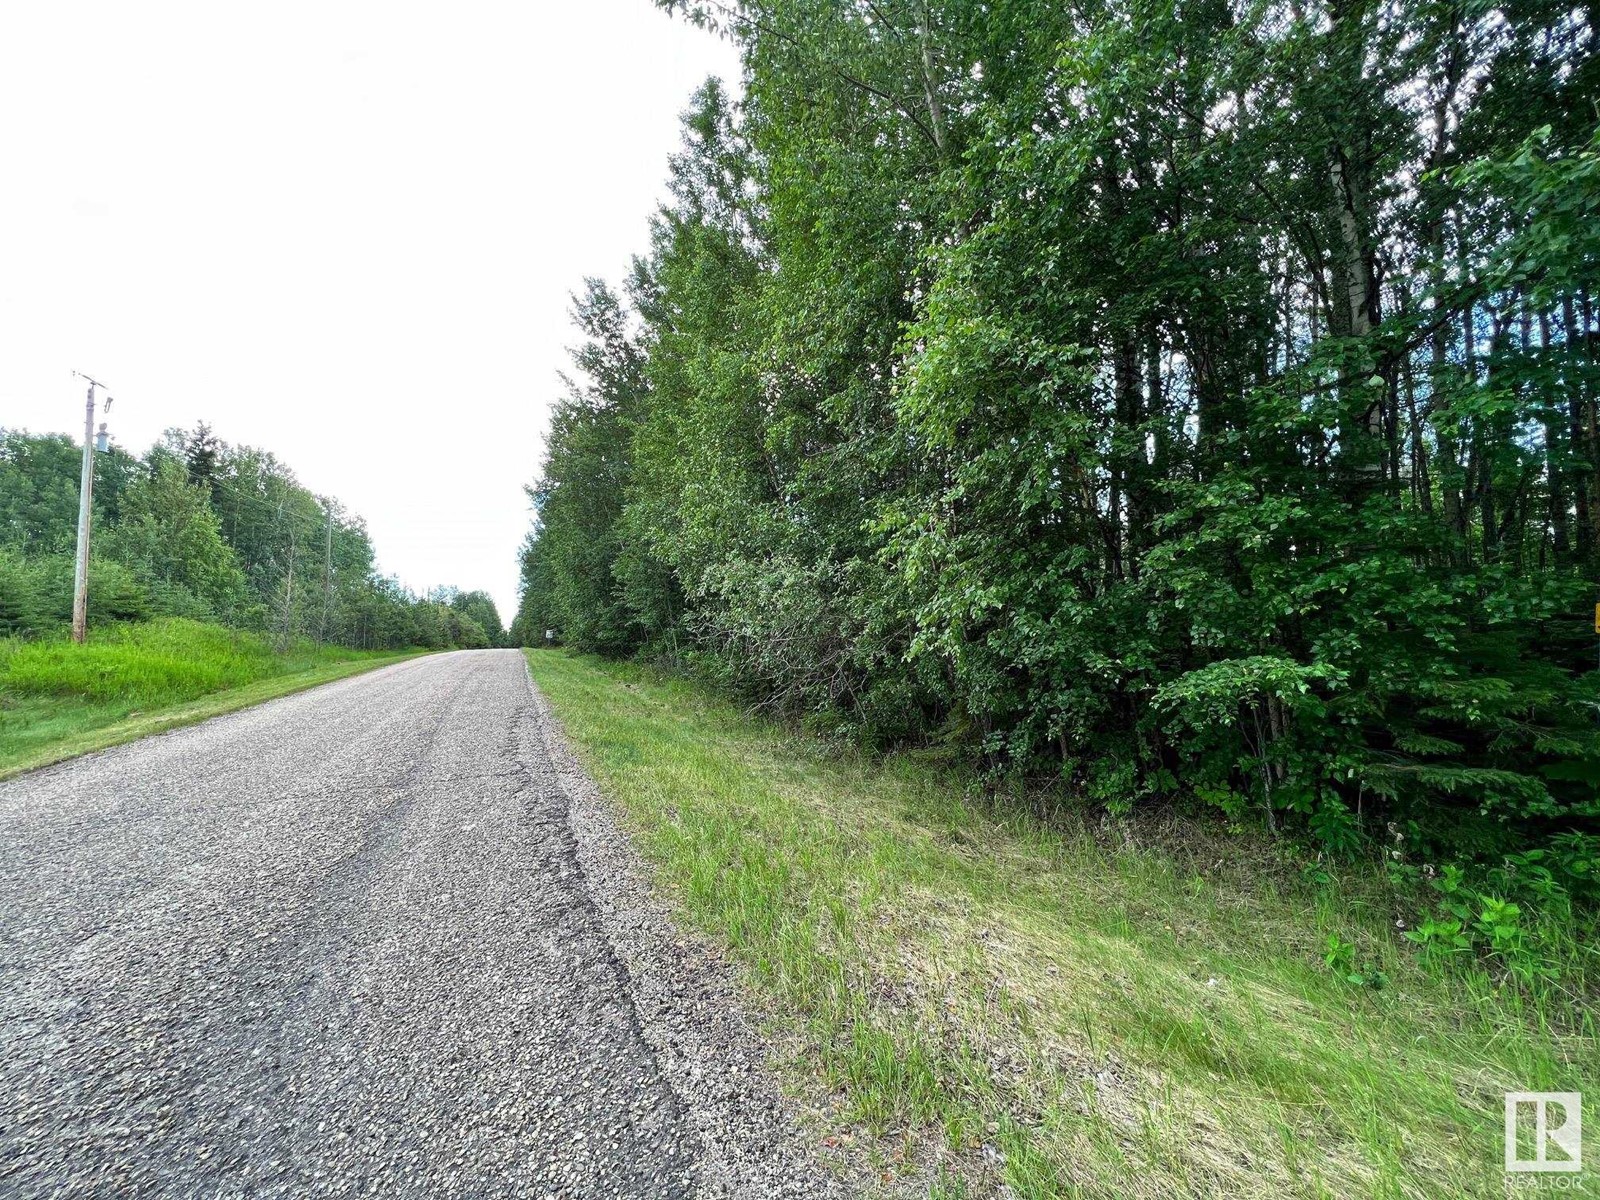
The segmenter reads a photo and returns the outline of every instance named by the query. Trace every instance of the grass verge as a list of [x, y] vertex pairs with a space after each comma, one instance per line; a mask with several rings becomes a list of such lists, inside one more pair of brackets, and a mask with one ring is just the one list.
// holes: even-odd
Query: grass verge
[[176, 618], [110, 627], [80, 647], [65, 639], [0, 641], [0, 779], [63, 760], [229, 712], [409, 657], [410, 653], [370, 652], [300, 643], [281, 654], [255, 635]]
[[[933, 1138], [938, 1179], [930, 1196], [979, 1195], [997, 1173], [1022, 1197], [1462, 1197], [1506, 1194], [1502, 1152], [1503, 1092], [1514, 1090], [1600, 1092], [1600, 1059], [1592, 1018], [1544, 1015], [1486, 977], [1425, 963], [1394, 935], [1392, 898], [1376, 873], [1312, 884], [1286, 869], [1272, 844], [1199, 829], [1161, 833], [1036, 820], [994, 812], [949, 773], [907, 757], [869, 762], [752, 719], [690, 684], [631, 666], [532, 650], [531, 669], [587, 768], [615, 801], [682, 918], [725, 947], [769, 1012], [807, 1047], [797, 1057], [868, 1131], [885, 1172]], [[1382, 991], [1350, 986], [1321, 959], [1330, 933], [1349, 941], [1389, 979]], [[1591, 1195], [1599, 1178], [1592, 1166], [1566, 1194]]]

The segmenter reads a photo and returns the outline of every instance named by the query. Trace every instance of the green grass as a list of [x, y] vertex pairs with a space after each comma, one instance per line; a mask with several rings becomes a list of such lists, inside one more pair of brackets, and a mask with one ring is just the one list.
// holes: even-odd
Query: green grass
[[[1487, 975], [1424, 963], [1393, 931], [1397, 900], [1375, 872], [1319, 885], [1303, 882], [1269, 843], [1197, 827], [1157, 830], [1005, 816], [947, 771], [904, 757], [872, 762], [753, 720], [684, 681], [551, 651], [533, 651], [531, 669], [589, 770], [616, 801], [679, 916], [728, 950], [798, 1069], [811, 1072], [874, 1137], [883, 1164], [905, 1140], [936, 1145], [932, 1196], [967, 1195], [983, 1143], [1003, 1153], [1005, 1179], [1020, 1196], [1151, 1197], [1196, 1196], [1433, 1197], [1505, 1195], [1501, 1140], [1505, 1090], [1600, 1091], [1600, 1057], [1592, 1018], [1541, 1012]], [[1336, 932], [1390, 977], [1383, 991], [1351, 987], [1322, 962], [1324, 941]], [[1571, 1194], [1591, 1194], [1600, 1177], [1592, 1166]]]
[[93, 632], [88, 643], [79, 647], [63, 637], [38, 641], [0, 640], [0, 778], [216, 715], [395, 661], [408, 655], [299, 643], [280, 654], [259, 636], [192, 621], [174, 618], [113, 626]]

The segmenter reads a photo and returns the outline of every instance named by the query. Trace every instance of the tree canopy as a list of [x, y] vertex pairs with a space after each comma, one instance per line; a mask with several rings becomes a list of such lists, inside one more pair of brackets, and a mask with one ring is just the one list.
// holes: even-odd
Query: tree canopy
[[[492, 602], [482, 591], [417, 597], [394, 580], [376, 576], [374, 550], [364, 524], [335, 498], [314, 495], [270, 451], [226, 444], [204, 422], [191, 431], [171, 430], [142, 458], [114, 446], [95, 457], [94, 565], [89, 598], [90, 621], [178, 614], [268, 632], [281, 642], [301, 637], [365, 648], [477, 647], [503, 644], [505, 635]], [[82, 449], [68, 437], [0, 429], [0, 634], [41, 632], [69, 617]]]
[[736, 41], [744, 62], [742, 101], [711, 81], [694, 97], [648, 249], [616, 288], [592, 281], [574, 307], [580, 342], [536, 484], [516, 634], [611, 654], [658, 653], [701, 667], [765, 706], [879, 743], [935, 740], [964, 746], [987, 767], [1059, 780], [1116, 810], [1184, 795], [1346, 848], [1380, 836], [1472, 856], [1537, 845], [1590, 884], [1600, 806], [1600, 684], [1592, 623], [1600, 564], [1599, 327], [1594, 299], [1600, 280], [1600, 82], [1593, 8], [1400, 0], [1284, 4], [899, 0], [843, 5], [810, 0], [676, 1], [663, 5]]

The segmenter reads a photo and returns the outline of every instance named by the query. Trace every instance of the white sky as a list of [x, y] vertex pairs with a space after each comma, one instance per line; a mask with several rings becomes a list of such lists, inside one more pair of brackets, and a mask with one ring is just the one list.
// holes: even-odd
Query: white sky
[[0, 5], [0, 426], [81, 434], [84, 370], [111, 385], [113, 439], [140, 453], [167, 427], [207, 420], [225, 440], [274, 450], [313, 491], [333, 494], [367, 519], [383, 569], [419, 590], [442, 583], [489, 590], [508, 620], [516, 603], [516, 550], [529, 521], [522, 485], [533, 478], [571, 334], [567, 299], [589, 273], [619, 281], [632, 253], [642, 250], [690, 92], [710, 73], [737, 80], [734, 49], [638, 0], [475, 0], [450, 4], [354, 0], [244, 4], [21, 1]]

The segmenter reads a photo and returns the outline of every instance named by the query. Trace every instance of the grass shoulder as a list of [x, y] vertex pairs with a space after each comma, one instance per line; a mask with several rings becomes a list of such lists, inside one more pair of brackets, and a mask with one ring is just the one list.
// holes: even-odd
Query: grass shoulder
[[[529, 651], [531, 670], [583, 761], [620, 810], [680, 917], [726, 949], [758, 1001], [800, 1050], [791, 1064], [834, 1093], [891, 1175], [918, 1146], [934, 1146], [935, 1195], [983, 1195], [1004, 1181], [1020, 1196], [1157, 1197], [1218, 1195], [1408, 1197], [1503, 1195], [1502, 1095], [1509, 1090], [1600, 1091], [1600, 1063], [1592, 1020], [1551, 1015], [1487, 976], [1429, 964], [1396, 934], [1394, 899], [1379, 871], [1308, 882], [1286, 867], [1272, 843], [1189, 827], [1159, 831], [1012, 815], [989, 806], [959, 776], [906, 756], [871, 761], [751, 718], [689, 682], [559, 651]], [[1330, 936], [1348, 944], [1387, 981], [1381, 990], [1353, 986], [1325, 960]]]
[[0, 779], [222, 714], [414, 656], [414, 652], [371, 652], [300, 642], [281, 653], [257, 635], [175, 618], [113, 626], [94, 633], [82, 647], [62, 638], [0, 641]]

